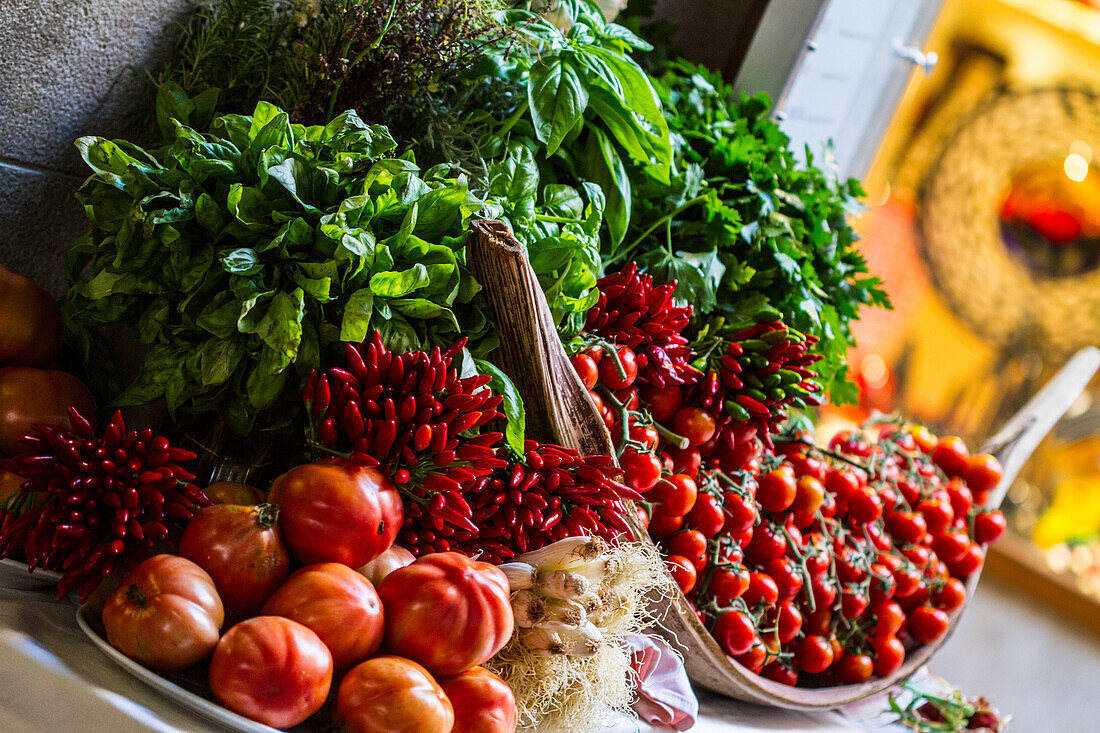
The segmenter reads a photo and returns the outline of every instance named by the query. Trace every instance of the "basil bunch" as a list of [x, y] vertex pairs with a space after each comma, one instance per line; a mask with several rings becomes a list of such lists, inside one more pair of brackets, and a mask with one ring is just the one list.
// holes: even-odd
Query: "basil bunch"
[[322, 352], [342, 341], [358, 342], [377, 327], [391, 348], [405, 351], [468, 336], [475, 356], [489, 351], [496, 344], [483, 308], [473, 301], [480, 287], [465, 268], [463, 245], [466, 224], [483, 206], [462, 177], [448, 178], [446, 166], [422, 172], [410, 159], [382, 158], [396, 146], [385, 127], [365, 125], [352, 110], [322, 126], [304, 127], [290, 122], [285, 111], [261, 101], [251, 116], [229, 115], [212, 120], [209, 135], [180, 123], [178, 117], [203, 118], [204, 99], [189, 100], [170, 87], [161, 87], [158, 120], [175, 133], [165, 146], [151, 152], [126, 142], [84, 136], [76, 144], [93, 173], [78, 194], [94, 227], [74, 244], [66, 266], [71, 288], [62, 308], [88, 359], [94, 352], [94, 326], [129, 325], [138, 340], [148, 345], [137, 379], [114, 398], [115, 405], [136, 405], [164, 398], [170, 411], [218, 412], [239, 435], [252, 429], [260, 412], [297, 396], [301, 376], [320, 366]]

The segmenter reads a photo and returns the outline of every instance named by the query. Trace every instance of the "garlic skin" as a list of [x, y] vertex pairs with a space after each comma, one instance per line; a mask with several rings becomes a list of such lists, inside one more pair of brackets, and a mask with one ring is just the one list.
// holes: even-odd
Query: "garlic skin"
[[511, 600], [516, 626], [522, 628], [529, 628], [543, 626], [548, 619], [549, 610], [546, 601], [539, 596], [527, 590], [521, 590], [512, 594]]
[[496, 566], [504, 573], [508, 580], [510, 589], [516, 591], [528, 589], [534, 586], [537, 578], [537, 572], [534, 566], [524, 562], [511, 562]]
[[553, 570], [549, 571], [541, 571], [538, 576], [537, 584], [542, 592], [553, 597], [564, 599], [573, 599], [583, 595], [588, 592], [590, 585], [588, 579], [579, 573], [563, 570]]
[[607, 552], [609, 545], [599, 537], [570, 537], [519, 556], [516, 560], [536, 567], [541, 570], [571, 570], [578, 567], [586, 566]]

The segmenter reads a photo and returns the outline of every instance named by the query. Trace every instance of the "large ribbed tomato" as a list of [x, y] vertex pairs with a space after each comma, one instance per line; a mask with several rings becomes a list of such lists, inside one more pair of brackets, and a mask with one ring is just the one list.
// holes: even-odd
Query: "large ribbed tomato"
[[302, 722], [322, 707], [330, 690], [333, 673], [332, 655], [318, 636], [305, 626], [289, 619], [272, 616], [258, 616], [239, 623], [228, 630], [216, 645], [209, 669], [209, 684], [216, 698], [227, 708], [250, 719], [278, 728], [289, 728]]
[[438, 680], [454, 709], [455, 721], [451, 733], [515, 733], [518, 721], [518, 713], [515, 698], [510, 686], [496, 675], [481, 667], [476, 667], [459, 674]]
[[355, 465], [343, 459], [334, 458], [296, 467], [276, 479], [267, 499], [280, 507], [279, 527], [292, 555], [303, 563], [338, 562], [356, 569], [384, 552], [393, 544], [404, 518], [401, 497], [394, 485], [377, 469]]
[[27, 278], [0, 265], [0, 364], [16, 366], [44, 366], [54, 359], [61, 343], [61, 318], [57, 303], [48, 292]]
[[212, 579], [201, 567], [183, 557], [161, 554], [145, 560], [129, 575], [109, 597], [103, 610], [102, 618], [110, 644], [127, 656], [150, 668], [163, 671], [179, 670], [196, 663], [209, 654], [218, 642], [220, 628], [224, 620], [224, 610]]
[[384, 628], [383, 609], [376, 590], [365, 577], [345, 565], [337, 563], [320, 563], [297, 570], [271, 597], [263, 607], [263, 614], [287, 617], [305, 625], [316, 633], [331, 651], [336, 670], [346, 669], [375, 653], [381, 646]]
[[364, 662], [352, 669], [341, 682], [337, 693], [336, 720], [343, 733], [451, 733], [454, 722], [452, 705], [440, 686], [423, 667], [410, 660], [393, 656], [381, 656]]
[[290, 569], [290, 559], [276, 526], [278, 508], [272, 504], [249, 506], [221, 504], [204, 508], [190, 520], [180, 540], [179, 554], [195, 562], [210, 574], [222, 599], [227, 615], [232, 618], [242, 618], [256, 614], [287, 577]]
[[95, 416], [95, 402], [87, 387], [77, 378], [65, 372], [24, 367], [0, 367], [0, 455], [14, 455], [21, 450], [17, 439], [22, 435], [32, 433], [32, 425], [41, 423], [69, 427], [68, 408], [73, 405], [89, 420]]
[[412, 564], [391, 572], [378, 589], [385, 611], [386, 621], [385, 644], [388, 650], [418, 662], [437, 675], [453, 675], [483, 663], [500, 650], [512, 635], [514, 624], [508, 579], [498, 567], [452, 552], [425, 555]]

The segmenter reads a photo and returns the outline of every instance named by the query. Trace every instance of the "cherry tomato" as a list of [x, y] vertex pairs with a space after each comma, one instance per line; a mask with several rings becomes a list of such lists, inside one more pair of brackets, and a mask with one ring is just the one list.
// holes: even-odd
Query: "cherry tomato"
[[22, 451], [22, 447], [18, 440], [20, 436], [33, 433], [32, 426], [36, 424], [49, 424], [69, 428], [68, 408], [73, 406], [87, 419], [95, 418], [95, 401], [85, 385], [75, 377], [65, 372], [24, 367], [2, 367], [0, 371], [0, 455], [12, 456]]
[[629, 447], [620, 459], [620, 465], [625, 474], [624, 479], [629, 486], [639, 492], [647, 492], [657, 484], [661, 476], [661, 466], [660, 461], [654, 453], [641, 453]]
[[875, 624], [874, 635], [879, 636], [888, 636], [897, 634], [905, 620], [905, 614], [900, 605], [894, 601], [889, 601], [875, 605], [872, 610], [875, 617]]
[[779, 592], [776, 582], [766, 573], [755, 571], [750, 573], [750, 579], [749, 586], [741, 596], [751, 609], [762, 602], [766, 605], [771, 606], [777, 604], [779, 597]]
[[749, 616], [740, 611], [727, 611], [717, 618], [712, 635], [726, 654], [736, 658], [749, 653], [759, 642], [753, 622]]
[[966, 517], [973, 505], [973, 496], [971, 491], [965, 483], [958, 479], [951, 479], [947, 485], [946, 490], [955, 518]]
[[908, 598], [918, 591], [922, 585], [921, 574], [919, 570], [910, 566], [903, 566], [893, 572], [893, 577], [895, 584], [895, 589], [894, 598], [899, 599]]
[[795, 650], [794, 660], [799, 669], [811, 673], [821, 673], [833, 664], [833, 652], [830, 642], [825, 637], [817, 635], [807, 635], [800, 640]]
[[762, 671], [767, 655], [767, 648], [757, 639], [746, 653], [735, 657], [736, 661], [751, 671], [758, 674]]
[[949, 613], [961, 607], [965, 601], [966, 597], [965, 585], [959, 580], [955, 578], [948, 578], [939, 586], [932, 590], [931, 597], [935, 606]]
[[687, 558], [677, 555], [670, 555], [665, 560], [666, 567], [681, 591], [686, 595], [694, 588], [697, 580], [697, 575], [694, 564]]
[[874, 657], [873, 669], [875, 674], [881, 677], [887, 677], [898, 669], [904, 661], [905, 655], [904, 646], [896, 636], [891, 635], [887, 636], [876, 636], [872, 638], [871, 644]]
[[776, 605], [776, 625], [778, 638], [781, 644], [787, 644], [795, 638], [802, 627], [803, 621], [802, 615], [793, 601], [789, 600], [783, 600]]
[[[422, 666], [410, 660], [394, 656], [381, 656], [363, 662], [351, 670], [340, 683], [336, 698], [336, 719], [343, 733], [448, 733], [458, 729], [454, 706], [443, 689]], [[456, 688], [460, 696], [468, 683], [457, 683]], [[488, 732], [502, 729], [487, 726], [479, 729]], [[495, 688], [493, 697], [502, 697], [502, 692]], [[492, 722], [495, 716], [486, 716], [484, 723]], [[461, 703], [465, 711], [467, 699]]]
[[648, 531], [650, 526], [650, 514], [647, 512], [646, 508], [640, 505], [635, 505], [635, 509], [640, 525], [644, 530]]
[[699, 446], [711, 440], [715, 435], [717, 424], [713, 415], [704, 409], [696, 407], [684, 407], [677, 411], [673, 419], [673, 429], [675, 433], [687, 439], [691, 446]]
[[824, 501], [825, 490], [821, 481], [813, 476], [805, 475], [798, 479], [796, 487], [796, 494], [790, 508], [793, 512], [807, 514], [812, 516], [821, 506]]
[[767, 663], [760, 674], [765, 678], [778, 683], [792, 687], [798, 684], [798, 672], [792, 667], [778, 660]]
[[[631, 386], [637, 377], [638, 367], [635, 354], [629, 347], [623, 346], [617, 350], [619, 364], [611, 357], [604, 358], [599, 361], [598, 368], [599, 380], [608, 387], [613, 390], [623, 389]], [[622, 373], [618, 372], [621, 365]]]
[[665, 423], [671, 420], [682, 405], [683, 396], [679, 386], [672, 385], [662, 388], [647, 384], [640, 388], [640, 398], [647, 407], [654, 420], [660, 423]]
[[242, 618], [256, 614], [289, 574], [290, 559], [276, 526], [279, 508], [272, 504], [253, 506], [220, 504], [203, 508], [189, 522], [180, 539], [179, 554], [201, 566], [212, 578], [224, 605], [226, 614], [232, 618]]
[[867, 524], [876, 520], [882, 515], [883, 505], [877, 493], [870, 487], [865, 486], [853, 493], [849, 498], [847, 511], [849, 519], [856, 524]]
[[515, 733], [518, 721], [518, 712], [514, 695], [509, 685], [492, 673], [480, 666], [457, 675], [439, 680], [440, 685], [454, 709], [455, 723], [450, 733]]
[[923, 425], [911, 424], [913, 425], [907, 425], [904, 429], [913, 439], [916, 446], [923, 454], [930, 454], [935, 448], [938, 441], [934, 434]]
[[649, 523], [648, 530], [652, 536], [659, 539], [668, 537], [681, 530], [684, 524], [684, 517], [672, 517], [664, 513], [658, 507], [654, 511]]
[[860, 684], [867, 681], [873, 673], [873, 661], [870, 655], [845, 653], [837, 664], [837, 673], [840, 680], [845, 684]]
[[972, 543], [964, 531], [949, 531], [933, 537], [932, 548], [940, 559], [949, 564], [958, 561], [967, 553]]
[[831, 450], [837, 451], [849, 456], [859, 458], [867, 458], [871, 455], [872, 447], [864, 435], [859, 430], [847, 430], [836, 433], [830, 440], [827, 447]]
[[997, 510], [977, 514], [974, 518], [974, 540], [981, 544], [988, 544], [994, 542], [1002, 536], [1007, 528], [1007, 523], [1003, 513]]
[[810, 590], [816, 607], [830, 606], [835, 602], [837, 595], [837, 588], [829, 581], [825, 577], [812, 580]]
[[598, 393], [590, 391], [588, 395], [593, 405], [606, 425], [610, 426], [612, 422], [617, 416], [616, 414]]
[[649, 492], [646, 498], [659, 504], [663, 512], [670, 516], [686, 516], [692, 509], [696, 502], [698, 492], [696, 482], [689, 476], [685, 474], [675, 474], [668, 477], [660, 479], [657, 483]]
[[289, 728], [302, 722], [322, 707], [330, 689], [333, 675], [333, 664], [330, 652], [313, 631], [290, 619], [271, 616], [258, 616], [239, 623], [228, 630], [215, 647], [209, 670], [209, 681], [213, 694], [223, 706], [250, 719], [278, 728]]
[[904, 511], [896, 511], [886, 518], [886, 529], [895, 539], [903, 543], [916, 544], [922, 541], [927, 531], [925, 520], [921, 514]]
[[136, 567], [107, 599], [102, 618], [110, 644], [128, 657], [149, 668], [160, 671], [176, 671], [196, 663], [208, 655], [218, 642], [220, 628], [224, 620], [224, 610], [213, 580], [203, 569], [191, 561], [177, 556], [162, 554], [149, 558]]
[[29, 279], [0, 265], [0, 364], [32, 367], [43, 366], [53, 361], [61, 345], [62, 326], [60, 313], [57, 303], [49, 293]]
[[750, 580], [749, 571], [741, 565], [734, 567], [720, 567], [715, 570], [707, 590], [714, 595], [721, 605], [727, 605], [733, 600], [740, 597], [748, 587]]
[[917, 504], [916, 509], [924, 519], [928, 533], [935, 535], [941, 533], [947, 529], [953, 521], [955, 514], [950, 501], [934, 498], [923, 500]]
[[980, 569], [984, 560], [984, 552], [979, 544], [972, 543], [961, 558], [954, 562], [945, 561], [952, 575], [958, 578], [963, 579], [969, 578], [971, 575]]
[[374, 654], [381, 646], [384, 629], [382, 605], [374, 586], [360, 574], [345, 565], [334, 563], [321, 563], [300, 568], [279, 588], [263, 607], [263, 615], [287, 617], [311, 629], [330, 650], [336, 671], [345, 670]]
[[947, 613], [941, 609], [928, 606], [921, 606], [910, 612], [908, 619], [908, 631], [920, 643], [930, 643], [940, 638], [946, 633], [949, 623], [949, 618]]
[[599, 377], [598, 367], [594, 358], [588, 354], [581, 353], [573, 355], [570, 359], [573, 367], [580, 379], [586, 390], [590, 391], [594, 389]]
[[948, 435], [940, 438], [931, 455], [933, 462], [948, 476], [962, 476], [968, 467], [970, 454], [964, 441], [960, 437]]
[[707, 562], [707, 539], [700, 531], [690, 529], [672, 535], [664, 544], [670, 555], [678, 555], [687, 559], [698, 568], [699, 564]]
[[780, 512], [790, 507], [796, 496], [797, 486], [793, 468], [788, 464], [781, 464], [778, 468], [760, 477], [756, 497], [757, 501], [764, 510], [775, 513]]
[[697, 496], [694, 506], [685, 518], [685, 522], [688, 527], [699, 530], [707, 538], [715, 537], [722, 529], [725, 522], [725, 516], [720, 502], [710, 494], [703, 493]]
[[841, 468], [831, 468], [826, 472], [825, 487], [830, 493], [834, 494], [838, 501], [846, 502], [851, 495], [861, 487], [859, 479], [855, 473], [849, 470]]
[[701, 464], [701, 456], [697, 448], [690, 447], [682, 450], [671, 446], [667, 448], [667, 452], [671, 459], [674, 472], [685, 474], [695, 479]]
[[786, 557], [778, 557], [771, 560], [765, 565], [764, 570], [775, 582], [779, 592], [779, 601], [786, 601], [794, 599], [803, 587], [804, 579], [799, 569]]
[[807, 634], [813, 634], [826, 636], [832, 633], [833, 623], [833, 609], [829, 606], [818, 605], [814, 611], [808, 613], [803, 619], [802, 630]]
[[809, 476], [821, 482], [825, 481], [828, 468], [827, 464], [822, 460], [816, 456], [800, 452], [789, 456], [787, 460], [793, 467], [796, 475], [798, 478]]
[[387, 650], [418, 662], [435, 674], [447, 675], [455, 674], [483, 663], [499, 651], [513, 634], [514, 622], [507, 577], [495, 566], [452, 552], [424, 555], [415, 562], [392, 572], [378, 588], [386, 619], [385, 642]]
[[415, 561], [415, 556], [408, 550], [398, 545], [393, 545], [388, 550], [364, 565], [358, 568], [357, 572], [365, 577], [376, 588], [392, 572], [397, 569], [408, 565]]
[[659, 435], [657, 431], [653, 426], [649, 425], [644, 426], [640, 425], [632, 425], [629, 432], [629, 436], [631, 440], [642, 444], [650, 451], [655, 451], [658, 445], [659, 439]]
[[870, 598], [871, 602], [876, 603], [890, 600], [894, 595], [896, 591], [896, 585], [891, 570], [885, 566], [880, 564], [875, 564], [871, 566], [869, 573], [872, 577], [870, 585]]
[[1003, 477], [1003, 469], [1000, 463], [994, 456], [987, 454], [976, 454], [969, 457], [964, 474], [966, 483], [973, 493], [990, 492], [997, 487]]
[[841, 593], [841, 613], [845, 618], [854, 620], [862, 616], [867, 608], [869, 603], [867, 595], [860, 592], [850, 590], [846, 590]]
[[725, 521], [722, 531], [722, 535], [737, 535], [754, 526], [759, 517], [755, 504], [750, 498], [731, 491], [724, 494], [723, 499], [723, 510], [725, 514]]
[[355, 465], [343, 459], [326, 459], [321, 461], [296, 467], [275, 479], [269, 494], [270, 502], [280, 507], [279, 528], [293, 556], [303, 563], [339, 562], [354, 568], [365, 564], [392, 546], [403, 520], [402, 498], [394, 486], [378, 469]]
[[763, 565], [775, 559], [783, 556], [787, 550], [788, 544], [784, 536], [770, 525], [764, 522], [754, 529], [752, 540], [744, 549], [745, 555], [753, 564]]

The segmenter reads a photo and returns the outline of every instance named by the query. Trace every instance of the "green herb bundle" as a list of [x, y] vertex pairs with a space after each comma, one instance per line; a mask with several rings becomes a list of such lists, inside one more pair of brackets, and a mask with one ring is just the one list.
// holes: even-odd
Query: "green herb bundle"
[[411, 160], [382, 157], [395, 147], [386, 128], [364, 124], [354, 112], [344, 112], [325, 126], [292, 125], [283, 110], [261, 101], [252, 116], [226, 115], [213, 120], [207, 135], [177, 122], [177, 116], [205, 117], [209, 112], [168, 86], [160, 94], [159, 119], [175, 130], [171, 143], [151, 152], [125, 142], [85, 136], [76, 145], [94, 173], [77, 194], [93, 223], [92, 231], [74, 243], [66, 269], [72, 286], [63, 306], [68, 325], [75, 329], [87, 357], [93, 352], [95, 325], [129, 325], [139, 341], [149, 345], [138, 378], [115, 398], [116, 405], [143, 404], [163, 397], [170, 411], [218, 412], [239, 435], [250, 431], [262, 411], [297, 395], [301, 376], [320, 365], [323, 351], [342, 341], [358, 342], [376, 327], [395, 351], [449, 343], [465, 334], [477, 354], [493, 347], [493, 335], [480, 307], [471, 303], [480, 288], [465, 268], [463, 246], [466, 223], [483, 205], [461, 178], [449, 178], [442, 168], [421, 173]]

